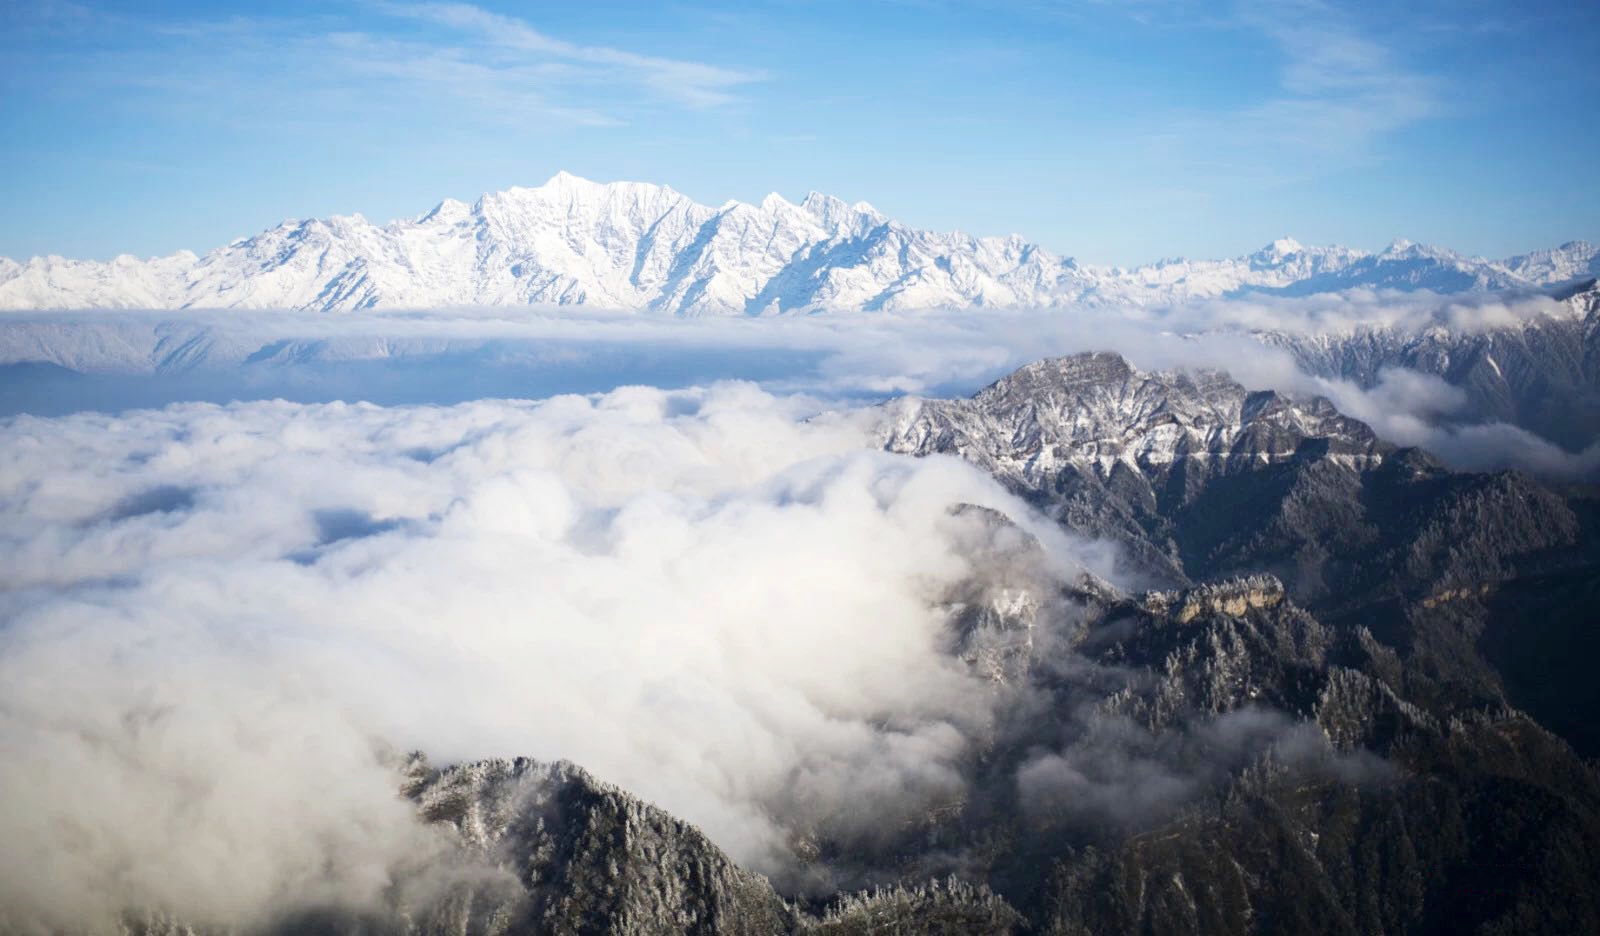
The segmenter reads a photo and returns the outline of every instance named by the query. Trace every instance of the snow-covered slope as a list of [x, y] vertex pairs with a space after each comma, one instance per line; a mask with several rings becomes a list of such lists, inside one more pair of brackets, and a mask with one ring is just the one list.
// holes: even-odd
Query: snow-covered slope
[[1600, 250], [1581, 242], [1500, 262], [1399, 241], [1377, 255], [1342, 247], [1305, 247], [1286, 237], [1249, 256], [1226, 260], [1167, 260], [1129, 270], [1083, 266], [1015, 237], [989, 238], [918, 230], [885, 217], [870, 207], [812, 193], [797, 205], [773, 194], [757, 205], [731, 202], [717, 209], [699, 204], [668, 187], [629, 182], [598, 184], [561, 172], [542, 186], [486, 194], [471, 205], [449, 199], [417, 218], [376, 225], [357, 215], [289, 222], [197, 257], [188, 251], [143, 261], [125, 255], [106, 263], [43, 257], [20, 263], [0, 258], [0, 309], [107, 308], [266, 308], [341, 311], [376, 308], [549, 304], [697, 315], [761, 315], [794, 312], [996, 307], [1077, 303], [1154, 305], [1259, 291], [1299, 295], [1360, 287], [1447, 292], [1536, 286], [1600, 271]]
[[1451, 301], [1422, 307], [1423, 314], [1314, 330], [1259, 330], [1254, 334], [1263, 343], [1289, 352], [1303, 371], [1323, 377], [1351, 381], [1366, 389], [1376, 387], [1393, 371], [1415, 372], [1439, 378], [1459, 391], [1459, 399], [1445, 404], [1468, 422], [1502, 422], [1521, 427], [1576, 453], [1600, 440], [1600, 289], [1589, 279], [1586, 289], [1576, 290], [1554, 302], [1542, 302], [1518, 313], [1491, 306], [1480, 310]]
[[1407, 587], [1419, 597], [1505, 573], [1502, 557], [1576, 545], [1580, 520], [1555, 494], [1517, 473], [1490, 475], [1452, 474], [1419, 449], [1398, 449], [1323, 398], [1250, 390], [1215, 371], [1141, 371], [1114, 353], [1086, 353], [1030, 363], [966, 400], [901, 398], [884, 405], [876, 433], [886, 451], [919, 456], [953, 454], [973, 463], [1080, 536], [1119, 543], [1130, 568], [1157, 581], [1200, 582], [1248, 572], [1271, 572], [1287, 584], [1295, 600], [1323, 610], [1339, 609], [1351, 594], [1386, 595]]
[[864, 203], [852, 206], [815, 192], [798, 205], [772, 194], [758, 205], [731, 202], [718, 209], [700, 205], [670, 188], [638, 183], [597, 184], [563, 173], [538, 188], [515, 188], [484, 196], [471, 205], [449, 199], [421, 217], [378, 226], [359, 216], [290, 222], [198, 257], [186, 253], [144, 262], [125, 256], [104, 264], [47, 257], [20, 264], [0, 261], [0, 308], [283, 308], [340, 311], [373, 308], [548, 304], [703, 315], [767, 314], [800, 310], [1017, 305], [1072, 291], [1075, 265], [1019, 240], [923, 232], [889, 220]]
[[1221, 372], [1142, 372], [1116, 353], [1100, 352], [1034, 362], [992, 384], [969, 400], [929, 401], [908, 397], [890, 402], [881, 432], [885, 448], [919, 456], [943, 451], [958, 454], [1005, 481], [1021, 487], [1042, 487], [1065, 466], [1109, 480], [1118, 470], [1158, 477], [1181, 467], [1190, 473], [1220, 474], [1253, 469], [1298, 457], [1308, 439], [1319, 440], [1319, 456], [1362, 469], [1380, 464], [1388, 448], [1366, 425], [1345, 417], [1323, 398], [1294, 401], [1272, 391], [1251, 392]]

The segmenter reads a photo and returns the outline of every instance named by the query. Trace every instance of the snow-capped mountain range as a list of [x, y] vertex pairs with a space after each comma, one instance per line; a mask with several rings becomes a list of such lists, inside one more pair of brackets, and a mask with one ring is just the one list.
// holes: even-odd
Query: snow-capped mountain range
[[571, 305], [691, 316], [1097, 304], [1160, 305], [1253, 292], [1301, 295], [1360, 287], [1445, 292], [1536, 287], [1600, 273], [1600, 248], [1581, 242], [1498, 261], [1400, 241], [1376, 254], [1343, 247], [1306, 247], [1285, 237], [1246, 257], [1208, 261], [1167, 260], [1131, 269], [1081, 265], [1023, 240], [921, 231], [885, 217], [870, 206], [812, 193], [797, 205], [775, 194], [754, 205], [732, 201], [718, 208], [701, 205], [668, 187], [630, 182], [599, 184], [561, 172], [542, 186], [486, 194], [471, 205], [448, 199], [422, 216], [378, 226], [357, 215], [286, 223], [199, 256], [186, 251], [145, 261], [124, 255], [106, 263], [41, 256], [21, 263], [0, 257], [0, 309], [179, 308], [262, 308], [330, 311], [458, 306]]

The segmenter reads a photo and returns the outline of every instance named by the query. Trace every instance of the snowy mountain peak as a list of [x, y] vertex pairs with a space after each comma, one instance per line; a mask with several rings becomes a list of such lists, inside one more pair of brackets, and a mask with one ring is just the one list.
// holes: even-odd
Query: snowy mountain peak
[[469, 205], [456, 199], [446, 198], [430, 211], [416, 218], [413, 223], [422, 224], [430, 222], [457, 223], [470, 216], [472, 209]]
[[1552, 249], [1536, 251], [1506, 260], [1505, 264], [1509, 269], [1520, 276], [1536, 282], [1556, 282], [1600, 275], [1600, 248], [1582, 240], [1574, 240]]
[[537, 187], [512, 187], [499, 195], [513, 194], [524, 199], [553, 202], [567, 202], [590, 203], [609, 200], [647, 200], [661, 198], [683, 198], [680, 194], [666, 186], [630, 181], [600, 183], [562, 171]]
[[887, 222], [887, 218], [879, 214], [863, 201], [853, 206], [836, 197], [811, 191], [801, 203], [801, 207], [819, 220], [829, 229], [859, 233]]
[[1303, 252], [1305, 248], [1295, 239], [1285, 236], [1274, 240], [1255, 255], [1264, 259], [1280, 260]]
[[595, 192], [600, 190], [629, 187], [638, 184], [622, 181], [610, 183], [598, 183], [562, 170], [555, 174], [543, 184], [527, 190], [537, 192], [555, 194], [581, 194]]
[[537, 187], [516, 187], [483, 195], [471, 204], [448, 198], [423, 215], [378, 226], [358, 214], [286, 222], [198, 257], [187, 252], [141, 261], [123, 257], [104, 263], [50, 257], [0, 262], [0, 309], [97, 308], [286, 308], [330, 311], [469, 305], [579, 305], [690, 316], [1089, 304], [1162, 305], [1259, 291], [1299, 295], [1360, 287], [1452, 291], [1510, 288], [1563, 282], [1600, 272], [1600, 253], [1581, 242], [1496, 263], [1399, 240], [1379, 256], [1339, 247], [1306, 247], [1284, 236], [1251, 256], [1227, 260], [1169, 261], [1128, 270], [1079, 265], [1015, 236], [979, 238], [914, 229], [886, 217], [871, 206], [811, 191], [798, 205], [772, 193], [755, 205], [732, 201], [713, 209], [665, 186], [639, 182], [598, 183], [562, 170]]

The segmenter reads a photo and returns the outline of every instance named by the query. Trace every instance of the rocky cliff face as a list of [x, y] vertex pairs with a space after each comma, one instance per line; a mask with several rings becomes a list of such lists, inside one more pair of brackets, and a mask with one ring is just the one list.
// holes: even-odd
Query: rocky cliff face
[[407, 795], [414, 799], [424, 820], [451, 824], [464, 846], [486, 864], [513, 876], [517, 887], [479, 892], [451, 907], [462, 931], [649, 934], [665, 932], [751, 934], [781, 932], [794, 927], [794, 914], [763, 877], [737, 867], [695, 829], [617, 789], [602, 784], [573, 764], [488, 760], [435, 771], [416, 761], [408, 765]]
[[1074, 532], [1120, 543], [1135, 570], [1177, 586], [1264, 571], [1281, 578], [1293, 598], [1330, 623], [1358, 622], [1413, 659], [1412, 686], [1418, 692], [1469, 703], [1498, 698], [1503, 681], [1476, 647], [1492, 618], [1503, 633], [1513, 617], [1524, 634], [1536, 637], [1547, 630], [1546, 616], [1501, 606], [1491, 614], [1486, 597], [1545, 576], [1593, 577], [1600, 555], [1590, 497], [1553, 491], [1517, 473], [1473, 474], [1446, 471], [1424, 452], [1394, 449], [1320, 399], [1291, 401], [1275, 394], [1251, 394], [1224, 375], [1141, 374], [1115, 355], [1096, 354], [1032, 364], [965, 401], [900, 401], [887, 408], [882, 435], [886, 449], [913, 454], [951, 453], [977, 463]]
[[1508, 557], [1571, 546], [1579, 536], [1576, 518], [1559, 496], [1515, 474], [1470, 475], [1447, 472], [1423, 452], [1396, 449], [1322, 399], [1292, 400], [1273, 392], [1252, 393], [1221, 373], [1142, 373], [1114, 353], [1081, 355], [1029, 365], [964, 401], [902, 399], [887, 407], [881, 430], [885, 449], [913, 455], [955, 454], [975, 463], [1076, 532], [1121, 543], [1141, 572], [1178, 584], [1264, 570], [1282, 576], [1298, 599], [1327, 607], [1369, 603], [1399, 592], [1411, 596], [1505, 578]]
[[[1596, 827], [1595, 773], [1570, 750], [1569, 741], [1592, 753], [1592, 735], [1559, 712], [1590, 698], [1586, 680], [1554, 664], [1534, 691], [1530, 661], [1557, 659], [1556, 646], [1589, 645], [1588, 630], [1561, 611], [1600, 581], [1592, 500], [1585, 493], [1557, 493], [1516, 474], [1475, 475], [1446, 472], [1423, 453], [1386, 447], [1358, 425], [1327, 415], [1325, 402], [1273, 400], [1264, 419], [1247, 408], [1248, 394], [1219, 375], [1146, 375], [1107, 355], [1035, 364], [966, 401], [901, 401], [885, 416], [885, 447], [914, 454], [953, 453], [983, 466], [1074, 531], [1122, 540], [1136, 563], [1181, 583], [1252, 570], [1282, 574], [1286, 590], [1257, 580], [1153, 594], [1100, 613], [1081, 646], [1099, 664], [1140, 667], [1155, 679], [1139, 691], [1123, 689], [1099, 707], [1167, 735], [1197, 711], [1217, 715], [1259, 706], [1309, 722], [1337, 751], [1378, 753], [1382, 762], [1324, 760], [1308, 774], [1291, 746], [1230, 775], [1221, 798], [1155, 830], [1083, 845], [1059, 856], [1052, 880], [1021, 890], [1055, 909], [1034, 924], [1047, 932], [1158, 931], [1473, 932], [1581, 931], [1597, 911], [1583, 876]], [[1566, 730], [1563, 741], [1509, 705], [1536, 704]], [[1561, 813], [1561, 829], [1542, 833], [1547, 809]]]
[[1504, 703], [1455, 712], [1405, 696], [1410, 663], [1361, 625], [1326, 626], [1291, 601], [1277, 581], [1260, 577], [1132, 597], [1083, 592], [1072, 669], [1063, 672], [1040, 660], [1033, 686], [1046, 699], [1014, 724], [1015, 735], [994, 754], [996, 764], [1016, 764], [1014, 787], [972, 807], [975, 865], [1021, 913], [1025, 932], [1582, 932], [1600, 918], [1600, 905], [1587, 882], [1600, 834], [1600, 777], [1561, 740]]

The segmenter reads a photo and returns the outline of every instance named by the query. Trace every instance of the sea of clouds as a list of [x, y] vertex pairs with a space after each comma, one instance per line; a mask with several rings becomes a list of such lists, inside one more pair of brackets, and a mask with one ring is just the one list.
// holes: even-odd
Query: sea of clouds
[[[1543, 295], [1394, 293], [1356, 290], [1301, 298], [1267, 296], [1202, 302], [1165, 309], [1062, 309], [820, 315], [771, 319], [701, 319], [547, 310], [479, 309], [346, 315], [258, 312], [159, 312], [27, 313], [8, 316], [0, 329], [0, 414], [60, 415], [87, 409], [115, 411], [193, 400], [369, 401], [384, 404], [438, 404], [488, 398], [538, 399], [562, 393], [597, 393], [630, 384], [682, 389], [728, 379], [747, 380], [777, 394], [803, 393], [843, 404], [876, 402], [893, 395], [964, 396], [1021, 365], [1051, 355], [1113, 349], [1145, 369], [1202, 368], [1225, 370], [1249, 388], [1326, 397], [1397, 445], [1423, 447], [1463, 471], [1516, 467], [1554, 478], [1583, 478], [1600, 471], [1600, 444], [1576, 452], [1493, 415], [1474, 411], [1466, 392], [1431, 374], [1392, 367], [1363, 382], [1308, 372], [1283, 345], [1288, 341], [1368, 333], [1413, 336], [1440, 329], [1465, 337], [1573, 316], [1573, 307]], [[1265, 330], [1282, 338], [1265, 342], [1256, 336]]]
[[[979, 573], [972, 504], [999, 510], [1041, 543], [1050, 576], [1120, 578], [1115, 556], [1045, 523], [983, 473], [954, 458], [906, 459], [874, 450], [874, 403], [897, 393], [961, 394], [1039, 356], [1114, 348], [1142, 367], [1223, 367], [1249, 386], [1324, 395], [1395, 442], [1423, 445], [1464, 466], [1519, 463], [1558, 473], [1585, 470], [1585, 460], [1506, 424], [1461, 426], [1439, 419], [1461, 408], [1460, 391], [1430, 376], [1396, 370], [1369, 387], [1304, 374], [1286, 353], [1239, 334], [1196, 333], [1174, 314], [1145, 321], [1032, 312], [708, 322], [574, 315], [508, 319], [498, 312], [356, 317], [100, 314], [17, 317], [0, 330], [5, 416], [0, 422], [0, 875], [0, 926], [105, 926], [127, 907], [162, 908], [200, 925], [251, 925], [295, 902], [377, 905], [410, 868], [447, 847], [396, 794], [395, 755], [417, 749], [442, 763], [498, 756], [564, 757], [700, 826], [737, 860], [776, 874], [793, 864], [796, 831], [839, 819], [885, 828], [962, 793], [962, 767], [995, 730], [997, 693], [948, 651], [949, 599]], [[1100, 752], [1104, 733], [1041, 750], [1016, 781], [1038, 800], [1123, 808], [1181, 799], [1204, 775], [1148, 767], [1174, 758]], [[1302, 730], [1267, 712], [1216, 726], [1241, 750]], [[1230, 306], [1236, 318], [1323, 322], [1322, 304]], [[1340, 321], [1444, 314], [1358, 297]], [[1476, 304], [1464, 322], [1535, 313]]]
[[988, 689], [944, 649], [942, 596], [972, 574], [962, 503], [994, 507], [1029, 527], [1068, 570], [1075, 545], [970, 466], [954, 458], [906, 459], [870, 450], [862, 411], [832, 412], [743, 383], [679, 391], [627, 387], [602, 396], [415, 407], [269, 402], [10, 420], [0, 433], [0, 787], [0, 906], [16, 918], [68, 925], [108, 921], [126, 906], [168, 908], [199, 924], [251, 923], [292, 900], [379, 901], [397, 870], [438, 846], [397, 797], [391, 754], [416, 748], [439, 762], [516, 755], [569, 759], [701, 826], [736, 858], [768, 871], [784, 867], [794, 823], [847, 813], [887, 821], [960, 788], [957, 766], [992, 716]]

